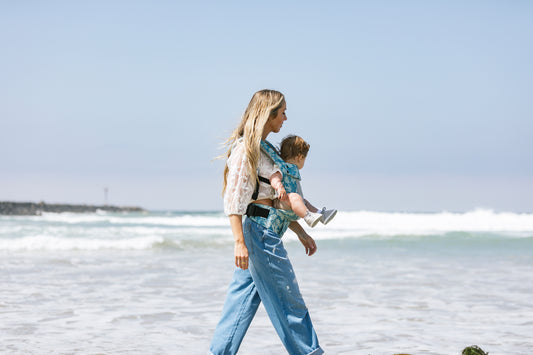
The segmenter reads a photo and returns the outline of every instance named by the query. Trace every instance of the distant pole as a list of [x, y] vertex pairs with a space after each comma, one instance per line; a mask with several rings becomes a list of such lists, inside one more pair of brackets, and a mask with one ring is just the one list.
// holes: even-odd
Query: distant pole
[[105, 205], [108, 205], [108, 188], [106, 187], [104, 187], [104, 197]]

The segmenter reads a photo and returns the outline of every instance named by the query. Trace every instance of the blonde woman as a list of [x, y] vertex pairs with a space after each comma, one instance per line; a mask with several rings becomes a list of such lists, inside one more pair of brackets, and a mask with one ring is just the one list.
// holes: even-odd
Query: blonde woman
[[299, 218], [291, 211], [278, 210], [272, 207], [275, 192], [268, 182], [268, 177], [280, 170], [266, 151], [261, 150], [261, 141], [265, 141], [269, 133], [278, 133], [286, 119], [286, 102], [282, 93], [272, 90], [262, 90], [254, 94], [245, 112], [239, 125], [227, 141], [228, 146], [226, 166], [224, 172], [224, 210], [229, 219], [235, 242], [235, 271], [229, 287], [221, 318], [215, 330], [210, 349], [210, 355], [236, 354], [260, 303], [262, 302], [273, 325], [289, 354], [308, 355], [323, 355], [306, 306], [295, 278], [293, 269], [281, 240], [282, 236], [288, 227], [295, 232], [305, 248], [306, 254], [313, 255], [317, 249], [315, 242], [295, 220]]

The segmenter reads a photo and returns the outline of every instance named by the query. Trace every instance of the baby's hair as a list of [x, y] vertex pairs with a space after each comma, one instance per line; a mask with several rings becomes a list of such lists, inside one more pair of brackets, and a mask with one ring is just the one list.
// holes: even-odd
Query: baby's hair
[[298, 136], [294, 135], [289, 135], [283, 139], [280, 145], [280, 155], [282, 159], [286, 161], [286, 160], [297, 157], [300, 154], [306, 157], [309, 150], [310, 146], [304, 139]]

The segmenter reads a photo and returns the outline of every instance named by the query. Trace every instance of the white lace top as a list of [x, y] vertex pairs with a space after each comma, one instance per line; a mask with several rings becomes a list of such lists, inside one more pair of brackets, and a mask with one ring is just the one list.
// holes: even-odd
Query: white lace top
[[[252, 196], [257, 182], [250, 179], [244, 147], [244, 143], [240, 140], [234, 147], [226, 163], [228, 167], [227, 183], [224, 198], [224, 211], [227, 216], [234, 214], [239, 215], [244, 215], [248, 205], [252, 200]], [[280, 170], [266, 153], [261, 150], [260, 158], [258, 164], [258, 175], [269, 179], [271, 175]], [[259, 185], [259, 193], [257, 199], [275, 199], [275, 190], [268, 184], [260, 182]]]

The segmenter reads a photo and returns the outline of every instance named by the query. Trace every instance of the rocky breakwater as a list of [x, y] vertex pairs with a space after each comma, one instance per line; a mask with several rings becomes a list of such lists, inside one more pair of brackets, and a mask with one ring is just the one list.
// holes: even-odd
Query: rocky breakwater
[[145, 210], [139, 207], [120, 207], [108, 205], [94, 206], [96, 205], [82, 205], [60, 204], [50, 204], [42, 202], [37, 203], [29, 202], [0, 202], [0, 215], [40, 215], [44, 212], [53, 213], [62, 213], [66, 212], [73, 213], [94, 213], [99, 210], [110, 212], [145, 212]]

